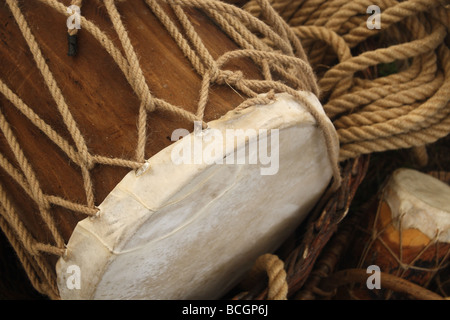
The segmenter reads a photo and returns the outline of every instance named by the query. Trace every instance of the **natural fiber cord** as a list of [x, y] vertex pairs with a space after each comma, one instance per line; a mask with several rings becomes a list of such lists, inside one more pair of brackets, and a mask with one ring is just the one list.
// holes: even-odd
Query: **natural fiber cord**
[[288, 288], [287, 280], [286, 279], [287, 275], [285, 270], [283, 261], [278, 256], [271, 254], [263, 254], [256, 260], [245, 281], [244, 286], [250, 288], [254, 286], [256, 281], [264, 281], [263, 278], [266, 278], [268, 290], [267, 295], [267, 300], [287, 300]]
[[[336, 0], [302, 0], [295, 1], [273, 0], [273, 6], [302, 41], [311, 63], [319, 75], [319, 86], [322, 92], [321, 100], [327, 113], [338, 131], [341, 146], [340, 161], [363, 154], [413, 147], [422, 148], [421, 161], [425, 161], [423, 146], [448, 135], [450, 131], [450, 54], [447, 41], [450, 25], [450, 10], [443, 0], [413, 0], [405, 1], [383, 0], [358, 0], [354, 1]], [[380, 29], [369, 29], [366, 24], [369, 17], [365, 10], [373, 4], [381, 8]], [[257, 1], [249, 1], [244, 8], [257, 17], [265, 18]], [[389, 65], [396, 70], [384, 75], [382, 68]]]
[[[74, 118], [61, 88], [53, 74], [21, 9], [18, 0], [6, 0], [7, 4], [30, 50], [46, 86], [57, 106], [57, 110], [73, 142], [66, 139], [28, 106], [4, 81], [0, 78], [0, 92], [65, 154], [69, 160], [80, 168], [85, 192], [86, 204], [77, 203], [60, 196], [45, 194], [41, 186], [34, 168], [30, 164], [5, 116], [0, 111], [0, 129], [19, 166], [16, 166], [0, 153], [0, 166], [23, 190], [36, 204], [44, 224], [51, 232], [52, 238], [46, 243], [38, 242], [25, 227], [8, 195], [8, 191], [0, 185], [0, 191], [2, 223], [15, 247], [20, 246], [16, 251], [30, 279], [37, 290], [53, 298], [58, 297], [54, 270], [41, 261], [43, 253], [62, 257], [65, 253], [65, 242], [51, 213], [52, 206], [58, 206], [95, 218], [98, 212], [93, 180], [91, 172], [98, 165], [118, 166], [137, 170], [145, 164], [145, 148], [147, 140], [147, 122], [150, 113], [156, 110], [162, 110], [192, 122], [201, 121], [205, 129], [208, 125], [203, 119], [208, 100], [211, 85], [226, 85], [241, 93], [246, 99], [235, 108], [240, 109], [260, 103], [269, 104], [275, 97], [274, 93], [285, 92], [290, 94], [305, 106], [315, 119], [323, 132], [334, 176], [332, 189], [336, 190], [341, 182], [337, 150], [338, 142], [332, 125], [326, 115], [313, 107], [297, 90], [304, 90], [319, 96], [318, 84], [299, 39], [268, 3], [264, 0], [257, 0], [269, 22], [264, 23], [250, 14], [232, 5], [212, 0], [168, 0], [164, 1], [144, 0], [147, 6], [165, 28], [202, 79], [199, 95], [197, 111], [192, 113], [169, 103], [153, 95], [147, 83], [139, 61], [140, 57], [131, 43], [127, 30], [114, 0], [104, 0], [104, 6], [122, 47], [116, 47], [108, 36], [93, 23], [84, 17], [80, 16], [83, 32], [89, 32], [115, 61], [140, 101], [137, 125], [136, 153], [134, 159], [110, 158], [94, 154], [87, 146], [86, 140]], [[204, 12], [241, 48], [224, 54], [216, 59], [209, 53], [185, 12], [185, 8], [195, 8]], [[244, 58], [252, 60], [261, 70], [263, 80], [247, 79], [242, 72], [225, 70], [224, 66], [231, 61]], [[38, 0], [63, 15], [67, 16], [67, 8], [57, 0]], [[162, 9], [161, 2], [168, 4], [176, 16], [176, 22]], [[264, 35], [274, 43], [269, 46], [254, 34]], [[286, 81], [273, 81], [273, 71]], [[70, 38], [77, 35], [77, 29], [67, 31]], [[72, 1], [72, 5], [82, 6], [82, 0]], [[76, 48], [69, 47], [69, 55], [76, 54]], [[276, 291], [274, 298], [284, 293]], [[244, 22], [250, 26], [245, 28]]]
[[[322, 93], [321, 101], [327, 114], [332, 120], [338, 132], [341, 147], [339, 161], [365, 154], [409, 147], [420, 166], [425, 166], [428, 160], [426, 145], [450, 134], [450, 53], [449, 48], [450, 10], [448, 2], [437, 0], [413, 0], [405, 1], [383, 0], [270, 0], [270, 4], [288, 24], [301, 41], [312, 66], [317, 70], [319, 87]], [[376, 4], [381, 10], [380, 29], [368, 29], [366, 8]], [[258, 1], [251, 0], [244, 5], [244, 9], [260, 19], [266, 18]], [[388, 66], [395, 67], [390, 73], [384, 74], [382, 68]], [[271, 43], [272, 39], [266, 38], [265, 43]]]
[[[297, 0], [250, 0], [242, 9], [224, 2], [213, 0], [145, 0], [146, 5], [171, 36], [193, 68], [202, 79], [196, 112], [191, 112], [154, 96], [145, 78], [139, 60], [143, 59], [131, 44], [128, 32], [114, 0], [104, 0], [105, 8], [122, 48], [116, 47], [108, 35], [85, 17], [81, 16], [83, 32], [90, 33], [113, 59], [140, 101], [137, 123], [136, 153], [133, 158], [110, 158], [94, 154], [87, 146], [85, 137], [73, 117], [60, 86], [55, 78], [19, 5], [19, 0], [5, 0], [27, 44], [47, 88], [56, 104], [62, 122], [70, 135], [70, 142], [36, 114], [7, 84], [4, 79], [0, 79], [0, 93], [37, 128], [45, 134], [80, 170], [85, 192], [86, 203], [77, 203], [58, 195], [44, 194], [34, 169], [22, 150], [14, 133], [4, 114], [0, 110], [0, 130], [15, 159], [14, 165], [0, 153], [0, 166], [37, 205], [39, 215], [53, 237], [46, 243], [39, 243], [23, 225], [4, 187], [0, 183], [0, 225], [15, 249], [32, 283], [38, 291], [55, 299], [59, 297], [54, 271], [43, 262], [43, 254], [63, 256], [66, 244], [51, 213], [52, 206], [59, 206], [94, 218], [98, 211], [91, 170], [100, 165], [123, 167], [136, 170], [144, 165], [148, 118], [155, 110], [162, 110], [192, 122], [199, 121], [207, 128], [204, 115], [212, 85], [230, 86], [246, 98], [237, 109], [261, 103], [269, 103], [280, 92], [288, 93], [301, 102], [314, 117], [324, 136], [333, 173], [332, 192], [341, 185], [339, 162], [364, 154], [411, 147], [423, 164], [426, 160], [425, 146], [450, 133], [450, 54], [449, 47], [450, 10], [442, 0], [411, 0], [405, 1], [383, 0]], [[185, 8], [195, 8], [210, 17], [241, 49], [225, 53], [215, 60], [209, 53], [185, 12]], [[258, 261], [269, 275], [269, 299], [283, 299], [287, 297], [286, 275], [280, 260], [271, 255], [263, 255]], [[242, 72], [226, 70], [224, 66], [231, 61], [242, 58], [251, 59], [261, 70], [262, 80], [247, 79]], [[366, 10], [370, 4], [381, 8], [381, 29], [369, 29], [366, 24], [368, 17]], [[317, 110], [299, 94], [299, 90], [311, 92], [321, 98], [327, 117]], [[57, 0], [37, 0], [66, 17], [68, 8]], [[162, 9], [161, 2], [169, 5], [175, 16], [175, 20]], [[77, 36], [77, 29], [67, 31], [69, 36]], [[72, 4], [82, 6], [82, 0], [73, 0]], [[335, 139], [334, 129], [338, 132], [339, 141]], [[273, 80], [276, 73], [282, 81]], [[339, 154], [334, 151], [339, 144]]]

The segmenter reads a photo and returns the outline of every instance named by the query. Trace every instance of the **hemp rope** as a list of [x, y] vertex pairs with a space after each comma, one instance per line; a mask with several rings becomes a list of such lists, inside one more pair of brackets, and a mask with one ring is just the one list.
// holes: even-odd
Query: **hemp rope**
[[[319, 86], [322, 91], [321, 101], [327, 114], [332, 120], [338, 132], [341, 146], [339, 159], [342, 161], [362, 154], [407, 148], [419, 148], [413, 150], [423, 165], [426, 160], [424, 146], [446, 136], [450, 131], [450, 54], [447, 41], [450, 23], [450, 10], [448, 6], [444, 7], [445, 2], [438, 0], [410, 0], [406, 1], [382, 0], [358, 0], [349, 2], [344, 0], [315, 0], [293, 1], [279, 0], [273, 1], [273, 6], [301, 40], [310, 60], [311, 65], [317, 69], [326, 69], [319, 74]], [[366, 79], [358, 77], [357, 72], [366, 72], [371, 68], [378, 68], [381, 64], [398, 62], [402, 69], [389, 75]], [[366, 12], [369, 5], [378, 5], [381, 10], [381, 29], [368, 30], [366, 23], [369, 16]], [[366, 41], [373, 41], [377, 36], [385, 40], [390, 46], [375, 49], [365, 48], [365, 52], [355, 53], [356, 49]], [[264, 17], [257, 2], [252, 0], [245, 5], [244, 9], [257, 17]], [[271, 41], [265, 38], [266, 43]]]
[[267, 288], [268, 286], [267, 299], [270, 300], [287, 300], [288, 288], [287, 279], [286, 281], [287, 274], [285, 270], [284, 262], [277, 256], [273, 254], [263, 254], [257, 258], [252, 268], [249, 273], [244, 285], [247, 287], [253, 287], [255, 282], [260, 281], [262, 277], [266, 276], [268, 281]]
[[[293, 28], [297, 36], [306, 38], [303, 47], [312, 38], [327, 42], [335, 51], [343, 64], [329, 72], [318, 84], [333, 92], [325, 92], [327, 96], [333, 97], [324, 107], [338, 129], [340, 139], [348, 139], [342, 144], [340, 160], [366, 153], [402, 148], [419, 147], [445, 136], [449, 132], [448, 107], [448, 48], [441, 44], [447, 31], [441, 27], [433, 29], [432, 36], [428, 36], [417, 15], [431, 8], [432, 17], [449, 25], [448, 10], [446, 14], [436, 8], [441, 2], [409, 1], [399, 3], [392, 1], [379, 2], [380, 6], [387, 4], [391, 6], [382, 15], [382, 21], [393, 24], [403, 20], [425, 40], [415, 42], [413, 46], [396, 47], [392, 52], [378, 51], [376, 55], [367, 55], [353, 60], [348, 50], [375, 33], [364, 28], [365, 18], [359, 19], [354, 15], [357, 7], [361, 9], [368, 2], [358, 1], [358, 6], [349, 7], [333, 20], [326, 14], [334, 13], [336, 7], [345, 6], [345, 1], [303, 1], [302, 10], [297, 10], [291, 1], [283, 1], [284, 5], [273, 5], [274, 10], [283, 9], [290, 25], [303, 23], [307, 25], [317, 24], [321, 27], [310, 26]], [[268, 74], [267, 55], [257, 54], [277, 44], [284, 54], [292, 53], [291, 45], [295, 48], [297, 54], [303, 57], [304, 53], [293, 39], [290, 31], [283, 31], [283, 23], [275, 19], [274, 32], [260, 22], [226, 4], [194, 1], [168, 1], [172, 8], [179, 3], [201, 7], [241, 46], [256, 51], [248, 52], [248, 56], [262, 66], [267, 83], [245, 80], [240, 74], [214, 69], [215, 64], [202, 49], [183, 16], [181, 11], [174, 9], [192, 41], [196, 50], [192, 50], [176, 28], [160, 9], [156, 2], [146, 1], [177, 42], [196, 70], [203, 75], [203, 80], [198, 111], [193, 115], [154, 97], [152, 101], [147, 100], [151, 96], [139, 74], [133, 73], [133, 68], [139, 72], [132, 47], [127, 47], [125, 58], [101, 30], [82, 16], [83, 27], [98, 39], [115, 60], [142, 101], [139, 120], [140, 125], [137, 160], [111, 159], [87, 153], [82, 139], [78, 133], [60, 93], [42, 59], [38, 46], [17, 6], [15, 16], [43, 75], [47, 75], [47, 83], [65, 121], [72, 134], [81, 138], [76, 144], [78, 151], [49, 127], [0, 80], [0, 87], [3, 94], [70, 157], [82, 169], [87, 197], [88, 207], [54, 196], [44, 195], [39, 190], [39, 185], [25, 158], [17, 151], [25, 177], [4, 158], [0, 157], [2, 168], [16, 180], [33, 199], [39, 199], [41, 213], [45, 216], [47, 208], [50, 204], [60, 205], [85, 214], [95, 215], [96, 210], [93, 204], [93, 191], [88, 170], [96, 164], [123, 166], [136, 169], [142, 165], [142, 143], [145, 132], [144, 123], [147, 111], [153, 111], [158, 107], [192, 120], [201, 120], [207, 101], [208, 82], [231, 85], [257, 100], [255, 90], [270, 88], [271, 78]], [[414, 57], [409, 69], [371, 83], [351, 76], [357, 72], [379, 63]], [[430, 96], [430, 92], [439, 88], [439, 95], [429, 103], [411, 120], [411, 114], [419, 105], [420, 98], [411, 96], [424, 86], [422, 100]], [[275, 57], [270, 67], [296, 84], [298, 88], [305, 89], [305, 82], [292, 81], [296, 77], [282, 68]], [[127, 44], [127, 34], [117, 14], [112, 20], [125, 48]], [[268, 45], [256, 39], [252, 33], [242, 27], [242, 22], [256, 28], [270, 41]], [[434, 70], [427, 67], [427, 63], [436, 66], [437, 61], [443, 61], [444, 75], [429, 79]], [[322, 49], [312, 46], [312, 63], [325, 59]], [[66, 8], [57, 1], [39, 0], [64, 14]], [[265, 1], [260, 3], [268, 20], [276, 17]], [[381, 100], [390, 101], [401, 105], [384, 109], [380, 104]], [[403, 116], [408, 124], [402, 127], [400, 121], [389, 121]], [[415, 101], [403, 106], [401, 101], [408, 99]], [[413, 17], [420, 22], [410, 22], [406, 17]], [[397, 27], [392, 26], [393, 34], [399, 34]], [[114, 7], [110, 6], [108, 12], [114, 16]], [[15, 146], [14, 137], [9, 134], [11, 144]], [[348, 33], [341, 36], [340, 26]], [[287, 89], [278, 83], [277, 90]], [[411, 87], [412, 79], [420, 79]], [[319, 91], [308, 83], [314, 93]], [[8, 1], [9, 6], [14, 8], [14, 2]], [[429, 108], [436, 112], [430, 116]], [[7, 124], [1, 126], [8, 132]], [[400, 94], [402, 99], [393, 99]], [[416, 122], [426, 120], [418, 126]], [[354, 137], [362, 141], [353, 142]], [[250, 105], [247, 100], [242, 106]], [[361, 112], [354, 112], [360, 106]], [[200, 52], [201, 59], [194, 51]], [[210, 68], [206, 73], [205, 64]], [[318, 8], [324, 9], [318, 14]], [[315, 79], [308, 76], [306, 80]], [[346, 106], [342, 111], [340, 105]], [[441, 85], [444, 80], [447, 86]], [[354, 113], [347, 114], [349, 109]]]
[[[354, 1], [340, 0], [269, 0], [272, 6], [288, 24], [300, 39], [313, 67], [318, 70], [325, 69], [318, 76], [318, 83], [322, 93], [321, 102], [337, 130], [341, 147], [339, 157], [340, 161], [366, 154], [404, 148], [410, 148], [419, 165], [424, 166], [428, 161], [426, 145], [450, 134], [450, 52], [448, 46], [450, 23], [450, 9], [442, 0], [411, 0], [405, 1], [383, 0], [358, 0]], [[389, 75], [376, 77], [372, 72], [369, 79], [360, 78], [356, 75], [384, 64], [398, 62], [401, 69]], [[381, 10], [381, 30], [369, 29], [366, 24], [368, 17], [366, 11], [369, 5], [378, 5]], [[244, 5], [244, 10], [263, 20], [265, 15], [257, 1], [251, 0]], [[377, 36], [384, 37], [391, 43], [385, 48], [372, 48], [363, 45]], [[274, 42], [264, 37], [264, 42], [269, 45]], [[359, 45], [365, 52], [355, 53]]]
[[[213, 0], [164, 0], [175, 13], [182, 30], [178, 26], [159, 5], [157, 0], [145, 0], [146, 4], [171, 36], [196, 71], [203, 78], [196, 113], [192, 113], [153, 96], [143, 74], [138, 55], [131, 44], [127, 31], [114, 0], [105, 0], [104, 4], [122, 47], [124, 54], [103, 31], [82, 15], [81, 24], [84, 32], [89, 32], [112, 57], [140, 101], [137, 131], [138, 135], [135, 159], [110, 158], [93, 154], [88, 148], [84, 137], [73, 117], [62, 91], [48, 66], [30, 27], [16, 0], [5, 0], [30, 50], [47, 87], [56, 104], [59, 114], [73, 141], [74, 145], [60, 135], [17, 96], [4, 80], [0, 78], [0, 91], [14, 107], [66, 154], [68, 159], [80, 168], [86, 196], [86, 204], [76, 203], [56, 195], [47, 195], [42, 189], [34, 171], [17, 141], [13, 130], [0, 110], [0, 129], [19, 166], [16, 166], [0, 153], [0, 166], [24, 191], [36, 203], [40, 215], [53, 238], [47, 243], [39, 243], [23, 225], [6, 191], [0, 183], [0, 208], [2, 228], [14, 246], [33, 286], [40, 292], [54, 298], [59, 297], [53, 268], [45, 263], [43, 254], [61, 256], [65, 255], [65, 243], [51, 215], [52, 205], [60, 206], [75, 212], [95, 217], [97, 213], [93, 183], [90, 171], [97, 165], [119, 166], [137, 170], [145, 163], [146, 126], [148, 113], [157, 110], [163, 110], [190, 121], [201, 121], [206, 129], [203, 115], [208, 103], [209, 88], [211, 84], [228, 85], [246, 96], [236, 110], [260, 103], [268, 103], [275, 98], [275, 92], [288, 92], [303, 104], [316, 120], [323, 132], [333, 171], [333, 191], [339, 187], [341, 180], [337, 153], [333, 151], [338, 143], [328, 118], [317, 110], [296, 91], [303, 90], [319, 95], [318, 85], [301, 43], [294, 33], [265, 0], [257, 0], [268, 23], [264, 23], [250, 14], [232, 5]], [[242, 49], [229, 52], [215, 60], [207, 50], [185, 12], [183, 7], [192, 7], [204, 11]], [[229, 61], [248, 57], [262, 70], [263, 80], [246, 79], [240, 71], [234, 72], [222, 69]], [[66, 17], [68, 9], [57, 0], [38, 0]], [[256, 33], [263, 35], [275, 43], [269, 46], [257, 37]], [[273, 72], [285, 79], [284, 83], [273, 80]], [[283, 296], [285, 289], [273, 291], [273, 297]], [[280, 276], [273, 278], [269, 275], [270, 282], [279, 282]], [[273, 265], [277, 273], [282, 275], [278, 263]], [[68, 30], [69, 37], [77, 34], [77, 30]], [[82, 0], [71, 3], [81, 7]], [[251, 27], [244, 27], [243, 21]]]

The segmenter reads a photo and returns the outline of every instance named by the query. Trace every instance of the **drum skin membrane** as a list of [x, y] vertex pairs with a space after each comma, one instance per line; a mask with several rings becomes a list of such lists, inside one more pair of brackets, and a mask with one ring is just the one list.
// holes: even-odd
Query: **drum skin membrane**
[[[58, 287], [62, 299], [219, 299], [243, 279], [259, 255], [275, 251], [301, 223], [320, 198], [331, 180], [332, 170], [322, 132], [309, 112], [288, 94], [277, 94], [274, 103], [253, 106], [237, 111], [231, 111], [221, 118], [208, 123], [209, 128], [200, 134], [192, 133], [164, 149], [148, 160], [148, 169], [138, 176], [135, 171], [129, 172], [100, 205], [99, 215], [79, 221], [67, 245], [67, 254], [57, 262]], [[173, 160], [174, 148], [180, 149], [183, 143], [193, 143], [195, 139], [205, 140], [207, 130], [219, 130], [225, 138], [227, 129], [265, 129], [271, 132], [278, 131], [278, 168], [274, 174], [261, 174], [268, 164], [250, 163], [248, 151], [244, 163], [175, 164]], [[244, 148], [249, 149], [249, 139], [226, 146], [222, 144], [227, 156]], [[73, 276], [73, 265], [79, 269], [79, 289], [67, 284]], [[308, 101], [323, 112], [320, 103], [313, 94], [303, 92]], [[269, 133], [266, 140], [272, 151], [276, 150]], [[202, 148], [211, 147], [210, 143], [222, 143], [211, 138]], [[264, 137], [257, 135], [257, 139], [260, 143]]]

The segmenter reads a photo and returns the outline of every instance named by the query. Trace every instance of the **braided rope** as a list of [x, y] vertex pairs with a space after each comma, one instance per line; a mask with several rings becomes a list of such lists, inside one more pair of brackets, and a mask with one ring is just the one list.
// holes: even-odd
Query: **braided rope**
[[[280, 0], [279, 4], [273, 6], [301, 40], [312, 66], [319, 70], [319, 86], [322, 91], [322, 103], [327, 114], [332, 120], [338, 132], [341, 148], [339, 157], [340, 161], [370, 153], [405, 148], [422, 148], [421, 159], [425, 162], [424, 145], [431, 143], [449, 134], [450, 94], [450, 52], [445, 40], [448, 36], [450, 23], [450, 7], [444, 5], [446, 1], [434, 0], [410, 0], [406, 1], [384, 0], [358, 0], [354, 1], [336, 0], [329, 1], [315, 0], [290, 1], [290, 10], [286, 10], [288, 4]], [[397, 63], [399, 70], [387, 76], [375, 76], [371, 73], [370, 80], [358, 77], [358, 72], [368, 72], [388, 63]], [[368, 29], [366, 23], [369, 16], [365, 13], [369, 5], [378, 5], [381, 10], [381, 29]], [[263, 17], [257, 1], [251, 0], [243, 8], [257, 17]], [[384, 48], [371, 49], [370, 44], [378, 36], [390, 45]], [[356, 54], [356, 48], [362, 48], [363, 52]], [[272, 42], [267, 38], [264, 42]]]
[[[366, 154], [410, 147], [413, 155], [424, 166], [428, 160], [425, 145], [447, 136], [450, 132], [450, 53], [447, 42], [450, 26], [450, 7], [443, 7], [444, 1], [434, 0], [411, 0], [405, 1], [383, 0], [358, 0], [354, 1], [338, 0], [308, 0], [288, 1], [272, 1], [272, 6], [289, 25], [302, 43], [308, 55], [309, 61], [320, 72], [318, 82], [322, 95], [321, 99], [327, 114], [332, 120], [338, 132], [341, 147], [339, 157], [340, 161]], [[378, 5], [381, 10], [381, 29], [368, 29], [366, 24], [368, 16], [366, 12], [369, 5]], [[387, 76], [374, 77], [373, 73], [369, 74], [370, 80], [366, 79], [369, 69], [394, 62], [404, 67]], [[264, 15], [257, 1], [250, 0], [243, 8], [254, 16], [264, 19]], [[390, 46], [372, 49], [368, 43], [377, 36], [388, 39]], [[359, 54], [355, 54], [357, 46], [365, 49]], [[359, 78], [357, 72], [366, 72], [365, 77]], [[265, 38], [263, 42], [271, 44], [273, 39]]]
[[268, 287], [267, 300], [287, 300], [288, 286], [286, 278], [287, 274], [284, 268], [284, 263], [278, 256], [271, 254], [263, 254], [256, 260], [250, 272], [249, 277], [256, 279], [260, 278], [261, 275], [265, 273], [268, 279]]
[[[105, 6], [124, 50], [124, 56], [105, 33], [85, 17], [81, 17], [83, 28], [94, 36], [115, 61], [140, 100], [136, 159], [116, 159], [91, 154], [63, 96], [18, 5], [18, 0], [6, 1], [30, 49], [61, 116], [74, 142], [73, 146], [35, 113], [0, 78], [0, 92], [74, 162], [81, 169], [87, 204], [81, 204], [53, 195], [44, 195], [33, 169], [29, 164], [4, 116], [0, 112], [0, 127], [19, 165], [19, 170], [0, 153], [0, 166], [36, 202], [40, 213], [54, 238], [55, 245], [38, 243], [17, 219], [13, 204], [8, 201], [7, 191], [0, 187], [2, 221], [11, 225], [12, 232], [19, 235], [21, 247], [37, 261], [41, 252], [61, 255], [64, 251], [64, 242], [49, 212], [51, 205], [61, 206], [70, 210], [92, 216], [96, 215], [95, 198], [90, 170], [97, 164], [139, 169], [145, 160], [146, 126], [148, 113], [160, 109], [192, 121], [202, 121], [208, 101], [210, 83], [214, 83], [232, 86], [250, 98], [236, 108], [244, 108], [256, 103], [267, 103], [274, 91], [290, 93], [304, 104], [313, 115], [324, 133], [334, 174], [334, 189], [340, 185], [338, 162], [364, 154], [402, 148], [412, 148], [416, 154], [425, 159], [423, 146], [447, 135], [450, 131], [450, 52], [445, 42], [450, 24], [450, 10], [438, 0], [380, 1], [359, 0], [349, 3], [343, 0], [275, 1], [252, 0], [245, 7], [247, 12], [222, 2], [209, 0], [167, 0], [184, 32], [184, 36], [155, 0], [145, 0], [146, 4], [165, 27], [202, 79], [197, 111], [192, 113], [153, 96], [144, 78], [137, 54], [132, 46], [125, 27], [113, 0], [105, 0]], [[214, 60], [207, 50], [184, 12], [183, 7], [194, 7], [202, 10], [222, 28], [243, 50], [230, 52]], [[333, 145], [337, 144], [326, 120], [295, 92], [300, 89], [319, 94], [319, 87], [322, 92], [324, 108], [338, 130], [341, 147], [339, 155], [332, 154]], [[261, 69], [265, 80], [248, 80], [240, 73], [221, 69], [226, 62], [243, 57], [251, 58]], [[370, 80], [358, 78], [356, 74], [386, 63], [402, 61], [404, 66], [399, 72]], [[34, 274], [31, 268], [38, 269], [44, 282], [34, 281], [36, 287], [54, 297], [55, 292], [48, 268], [41, 263], [27, 263], [27, 273]], [[352, 52], [365, 41], [377, 35], [387, 36], [397, 44], [352, 56]], [[379, 5], [382, 10], [382, 30], [369, 30], [366, 26], [365, 9], [372, 4]], [[55, 0], [38, 0], [66, 16], [66, 6]], [[318, 82], [306, 58], [306, 52], [313, 66], [328, 65], [332, 67], [320, 74]], [[289, 85], [273, 81], [271, 71], [285, 78]], [[257, 97], [259, 92], [270, 92], [266, 98]], [[82, 0], [73, 0], [72, 4], [81, 7]], [[69, 30], [69, 35], [76, 35], [77, 29]], [[402, 32], [405, 27], [410, 34]]]
[[[156, 110], [166, 111], [192, 122], [200, 121], [207, 126], [203, 119], [208, 103], [211, 84], [227, 85], [247, 96], [237, 109], [241, 109], [259, 103], [268, 103], [275, 98], [274, 92], [288, 92], [304, 104], [316, 120], [323, 132], [334, 174], [333, 189], [337, 189], [341, 181], [338, 159], [335, 147], [338, 143], [332, 125], [326, 115], [317, 110], [296, 91], [303, 90], [319, 95], [319, 90], [315, 75], [306, 59], [306, 54], [298, 38], [266, 0], [257, 0], [263, 15], [269, 22], [265, 23], [239, 8], [222, 2], [209, 0], [163, 0], [171, 7], [178, 21], [174, 21], [162, 8], [159, 0], [145, 0], [146, 4], [171, 36], [202, 80], [196, 113], [192, 113], [152, 95], [139, 62], [139, 56], [132, 45], [127, 30], [114, 0], [105, 0], [104, 5], [123, 50], [115, 46], [108, 35], [84, 16], [80, 17], [84, 32], [90, 33], [114, 60], [140, 101], [135, 159], [110, 158], [94, 154], [89, 150], [84, 136], [75, 120], [60, 88], [19, 5], [19, 0], [6, 0], [7, 4], [29, 48], [46, 86], [56, 104], [60, 116], [70, 135], [70, 141], [57, 132], [13, 91], [4, 81], [0, 78], [0, 93], [74, 163], [80, 168], [85, 194], [85, 204], [74, 202], [56, 195], [45, 194], [40, 185], [35, 170], [30, 164], [5, 116], [0, 111], [0, 129], [15, 158], [14, 164], [0, 153], [0, 166], [35, 203], [44, 222], [53, 237], [46, 243], [39, 243], [20, 220], [14, 203], [8, 195], [8, 191], [0, 184], [0, 209], [2, 226], [12, 242], [27, 273], [36, 289], [52, 298], [58, 298], [54, 271], [45, 261], [43, 254], [61, 256], [65, 254], [65, 242], [51, 213], [52, 206], [59, 206], [74, 212], [93, 217], [98, 213], [91, 171], [97, 165], [117, 166], [137, 170], [145, 163], [145, 148], [147, 140], [146, 126], [149, 114]], [[186, 7], [202, 10], [239, 46], [239, 50], [228, 52], [215, 59], [209, 53], [185, 12]], [[263, 80], [248, 79], [239, 71], [224, 70], [223, 66], [235, 59], [250, 58], [261, 70]], [[63, 15], [67, 16], [67, 8], [58, 0], [38, 0]], [[269, 282], [282, 282], [283, 274], [278, 262], [267, 261], [269, 268], [276, 270], [275, 279], [269, 274]], [[284, 287], [269, 294], [275, 299], [287, 294]], [[273, 81], [273, 72], [285, 79], [285, 83]], [[255, 35], [260, 34], [271, 40], [270, 46]], [[73, 0], [71, 4], [81, 7], [83, 0]], [[77, 29], [68, 30], [69, 37], [77, 35]], [[268, 93], [263, 98], [260, 93]]]

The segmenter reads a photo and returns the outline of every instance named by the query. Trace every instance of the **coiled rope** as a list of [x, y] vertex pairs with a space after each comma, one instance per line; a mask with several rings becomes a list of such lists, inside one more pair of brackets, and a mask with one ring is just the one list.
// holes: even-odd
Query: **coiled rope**
[[[301, 41], [310, 62], [318, 75], [318, 84], [322, 93], [321, 101], [327, 114], [337, 129], [341, 146], [339, 160], [343, 161], [364, 154], [406, 148], [410, 148], [421, 165], [425, 165], [428, 159], [425, 146], [450, 134], [450, 52], [449, 48], [450, 14], [449, 1], [431, 0], [411, 0], [405, 1], [383, 0], [269, 0], [270, 4], [287, 23]], [[368, 18], [367, 9], [373, 5], [379, 6], [381, 12], [379, 29], [369, 29], [367, 23]], [[243, 9], [262, 20], [266, 17], [257, 1], [251, 0], [244, 5]], [[396, 69], [388, 74], [383, 74], [381, 68], [390, 65]], [[269, 279], [275, 271], [267, 268]], [[271, 39], [265, 38], [266, 43], [271, 43]], [[269, 291], [273, 284], [268, 282]]]
[[[425, 162], [424, 146], [448, 135], [450, 131], [450, 59], [449, 44], [450, 10], [448, 1], [434, 0], [411, 0], [405, 1], [383, 0], [357, 0], [353, 1], [337, 0], [271, 0], [272, 6], [284, 19], [302, 42], [311, 64], [317, 72], [322, 93], [321, 100], [327, 114], [332, 120], [338, 132], [341, 147], [339, 159], [343, 160], [365, 154], [412, 147]], [[373, 5], [380, 7], [380, 28], [368, 29], [367, 22], [370, 16], [367, 12], [368, 7]], [[243, 8], [259, 18], [265, 17], [256, 1], [249, 1]], [[384, 75], [379, 69], [390, 65], [394, 70]]]

